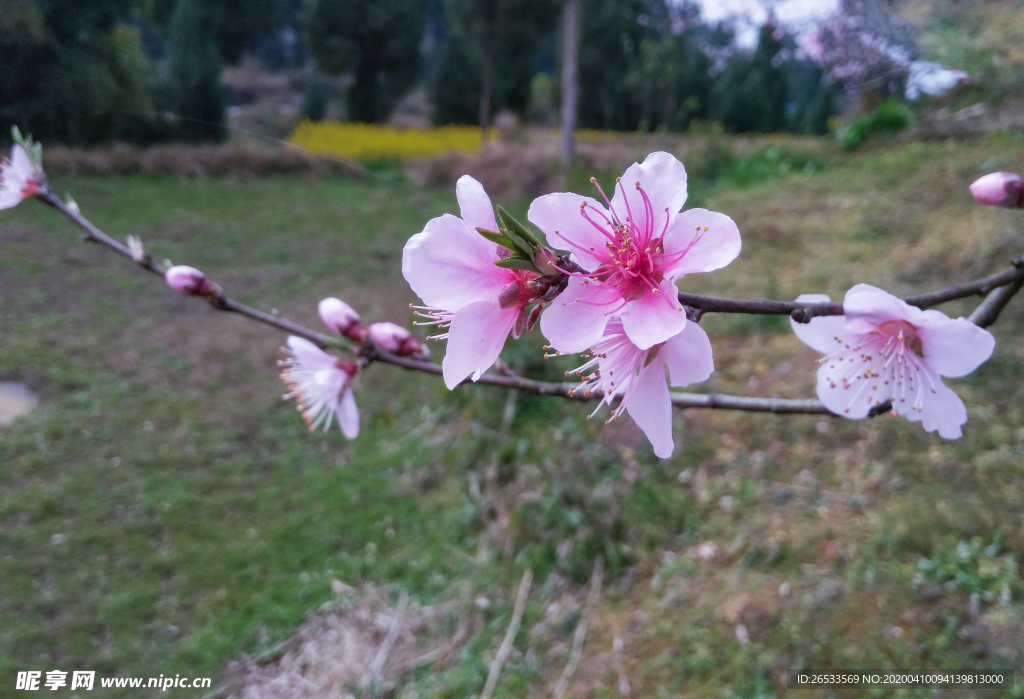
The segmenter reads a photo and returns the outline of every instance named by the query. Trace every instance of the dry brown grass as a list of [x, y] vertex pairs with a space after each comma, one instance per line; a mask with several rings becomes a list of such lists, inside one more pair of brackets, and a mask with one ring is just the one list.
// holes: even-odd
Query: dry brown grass
[[314, 156], [300, 149], [283, 144], [278, 146], [259, 146], [243, 143], [231, 143], [220, 145], [188, 145], [182, 144], [164, 145], [142, 148], [121, 143], [102, 148], [84, 149], [55, 146], [46, 149], [46, 166], [48, 171], [69, 175], [156, 175], [171, 174], [183, 178], [194, 178], [210, 176], [226, 176], [248, 179], [284, 174], [317, 177], [332, 175], [359, 177], [364, 174], [363, 168], [357, 164], [337, 158]]

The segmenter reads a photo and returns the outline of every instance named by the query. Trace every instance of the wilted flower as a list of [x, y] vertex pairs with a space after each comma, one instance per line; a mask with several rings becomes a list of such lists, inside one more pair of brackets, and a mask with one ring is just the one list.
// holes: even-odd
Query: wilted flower
[[318, 305], [318, 311], [321, 319], [325, 326], [338, 333], [356, 342], [363, 342], [367, 336], [366, 330], [362, 324], [359, 314], [345, 302], [333, 297], [329, 297], [320, 301]]
[[281, 377], [290, 392], [283, 397], [287, 400], [294, 398], [303, 417], [313, 432], [322, 425], [325, 432], [329, 429], [335, 416], [344, 435], [351, 440], [359, 434], [359, 420], [355, 400], [351, 388], [351, 379], [358, 371], [358, 365], [354, 362], [340, 359], [325, 352], [309, 341], [295, 336], [290, 336], [287, 341], [288, 348], [281, 348], [287, 357], [278, 364], [284, 367]]
[[[891, 400], [892, 412], [922, 423], [925, 429], [948, 439], [960, 438], [967, 415], [964, 404], [954, 392], [943, 384], [940, 377], [962, 377], [972, 372], [991, 355], [995, 342], [991, 333], [963, 318], [953, 320], [937, 310], [921, 310], [884, 291], [864, 283], [849, 289], [843, 301], [845, 316], [816, 317], [806, 324], [791, 322], [798, 337], [807, 345], [825, 354], [818, 372], [817, 394], [826, 407], [834, 413], [853, 419], [865, 418], [873, 407]], [[829, 302], [828, 296], [812, 294], [799, 296], [797, 302]]]
[[42, 174], [33, 165], [27, 152], [20, 144], [15, 144], [12, 149], [10, 159], [4, 158], [0, 161], [0, 209], [13, 208], [25, 198], [33, 196], [36, 192], [42, 179]]
[[603, 336], [605, 325], [613, 315], [620, 315], [625, 332], [636, 346], [645, 349], [665, 341], [681, 332], [688, 321], [677, 296], [675, 281], [687, 274], [715, 270], [728, 264], [740, 253], [740, 234], [734, 222], [725, 215], [698, 208], [678, 213], [687, 197], [686, 174], [683, 164], [666, 152], [651, 153], [642, 165], [634, 163], [617, 182], [616, 192], [606, 208], [593, 199], [570, 193], [553, 193], [534, 200], [527, 215], [555, 245], [566, 244], [579, 264], [589, 272], [573, 274], [568, 286], [541, 316], [541, 331], [560, 351], [579, 351], [591, 346]]
[[408, 330], [392, 322], [378, 322], [370, 325], [368, 330], [370, 339], [379, 346], [388, 351], [401, 356], [421, 356], [425, 354], [424, 349]]
[[1024, 207], [1024, 181], [1019, 174], [1008, 172], [995, 172], [981, 177], [970, 186], [970, 192], [977, 201], [987, 205], [1014, 208]]
[[583, 390], [588, 397], [592, 391], [603, 391], [603, 396], [594, 414], [605, 404], [610, 406], [617, 396], [619, 404], [612, 411], [609, 422], [628, 412], [650, 441], [657, 456], [668, 459], [674, 448], [672, 432], [672, 404], [665, 378], [665, 368], [668, 367], [671, 386], [679, 387], [706, 380], [714, 371], [711, 343], [705, 331], [696, 323], [688, 323], [682, 331], [664, 342], [642, 350], [626, 334], [622, 321], [616, 317], [607, 322], [604, 336], [588, 353], [589, 360], [574, 372], [585, 381], [577, 390]]
[[223, 291], [220, 286], [210, 280], [199, 270], [193, 267], [182, 265], [170, 267], [165, 273], [165, 280], [172, 289], [186, 295], [208, 297], [215, 297], [221, 295]]
[[448, 338], [447, 350], [442, 365], [445, 384], [452, 389], [470, 375], [475, 381], [495, 362], [510, 332], [517, 338], [525, 328], [529, 319], [526, 310], [538, 293], [528, 284], [539, 276], [535, 272], [497, 267], [494, 263], [506, 257], [509, 251], [482, 237], [476, 229], [499, 230], [490, 200], [478, 181], [464, 175], [458, 181], [456, 191], [462, 218], [447, 214], [429, 221], [423, 231], [411, 237], [403, 251], [403, 276], [427, 306], [418, 309], [434, 324], [448, 330], [433, 339]]

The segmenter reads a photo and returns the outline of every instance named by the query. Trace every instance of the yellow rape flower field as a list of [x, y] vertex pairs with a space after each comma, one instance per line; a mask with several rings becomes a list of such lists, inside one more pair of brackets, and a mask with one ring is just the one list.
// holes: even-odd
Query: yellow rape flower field
[[[356, 123], [322, 122], [315, 123], [305, 119], [296, 126], [287, 141], [312, 153], [363, 161], [396, 158], [401, 160], [434, 156], [453, 151], [476, 153], [483, 146], [483, 133], [480, 128], [472, 126], [447, 126], [424, 129], [409, 128], [401, 129], [389, 126]], [[488, 134], [490, 138], [496, 138], [496, 132]]]

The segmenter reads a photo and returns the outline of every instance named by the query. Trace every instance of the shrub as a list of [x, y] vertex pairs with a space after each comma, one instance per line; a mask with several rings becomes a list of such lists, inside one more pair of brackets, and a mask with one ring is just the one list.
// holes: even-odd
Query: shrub
[[851, 150], [855, 148], [871, 135], [876, 134], [884, 136], [891, 136], [900, 131], [913, 125], [914, 121], [913, 116], [908, 108], [891, 97], [872, 111], [854, 119], [841, 135], [841, 142], [844, 150]]

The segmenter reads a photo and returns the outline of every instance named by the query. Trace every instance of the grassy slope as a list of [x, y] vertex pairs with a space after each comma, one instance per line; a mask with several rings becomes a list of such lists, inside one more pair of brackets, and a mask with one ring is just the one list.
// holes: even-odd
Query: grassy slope
[[[519, 657], [505, 672], [498, 694], [523, 697], [559, 674], [574, 617], [537, 627], [560, 580], [583, 584], [597, 550], [609, 558], [609, 584], [578, 675], [581, 695], [614, 695], [618, 678], [609, 654], [616, 635], [625, 643], [621, 667], [636, 696], [772, 696], [785, 666], [953, 667], [1022, 665], [1002, 637], [1021, 633], [1021, 608], [986, 602], [971, 616], [967, 593], [1021, 585], [989, 570], [1023, 550], [1021, 391], [1023, 303], [1015, 302], [997, 328], [997, 355], [971, 378], [953, 382], [971, 413], [964, 440], [948, 444], [901, 420], [849, 421], [691, 412], [677, 417], [677, 451], [671, 462], [658, 462], [633, 426], [586, 423], [581, 407], [476, 388], [447, 394], [437, 380], [379, 367], [363, 375], [358, 396], [365, 432], [350, 444], [337, 434], [309, 436], [291, 407], [280, 403], [274, 366], [279, 335], [174, 296], [137, 271], [80, 242], [52, 213], [30, 205], [4, 214], [0, 234], [0, 378], [25, 380], [44, 395], [43, 407], [0, 433], [0, 558], [0, 683], [19, 669], [96, 669], [101, 673], [215, 675], [227, 659], [273, 645], [328, 598], [331, 578], [401, 585], [424, 601], [486, 594], [498, 602], [454, 668], [413, 679], [406, 694], [458, 697], [478, 690], [507, 620], [506, 591], [526, 564], [548, 583], [529, 607]], [[725, 271], [685, 280], [684, 288], [740, 296], [827, 292], [837, 299], [851, 283], [866, 281], [903, 293], [995, 271], [1024, 247], [1016, 214], [974, 207], [965, 186], [986, 169], [1024, 167], [1019, 140], [999, 137], [972, 144], [910, 144], [855, 157], [824, 170], [740, 189], [723, 186], [696, 193], [701, 204], [733, 215], [744, 235], [744, 254]], [[140, 234], [155, 255], [200, 266], [242, 298], [315, 324], [314, 300], [332, 293], [352, 302], [369, 318], [405, 319], [411, 297], [399, 274], [401, 243], [430, 217], [455, 208], [454, 197], [384, 178], [370, 182], [81, 179], [62, 181], [92, 219], [114, 235]], [[708, 317], [719, 371], [706, 388], [763, 395], [812, 395], [815, 354], [798, 344], [783, 321]], [[970, 536], [989, 541], [1000, 532], [1000, 549], [960, 562], [961, 584], [923, 598], [913, 578], [920, 556], [940, 556]], [[505, 360], [553, 378], [566, 368], [537, 360], [539, 340], [511, 346]], [[466, 492], [471, 473], [485, 484], [485, 506], [477, 506]], [[719, 554], [706, 563], [690, 551], [708, 540]], [[735, 641], [742, 622], [752, 644]]]

